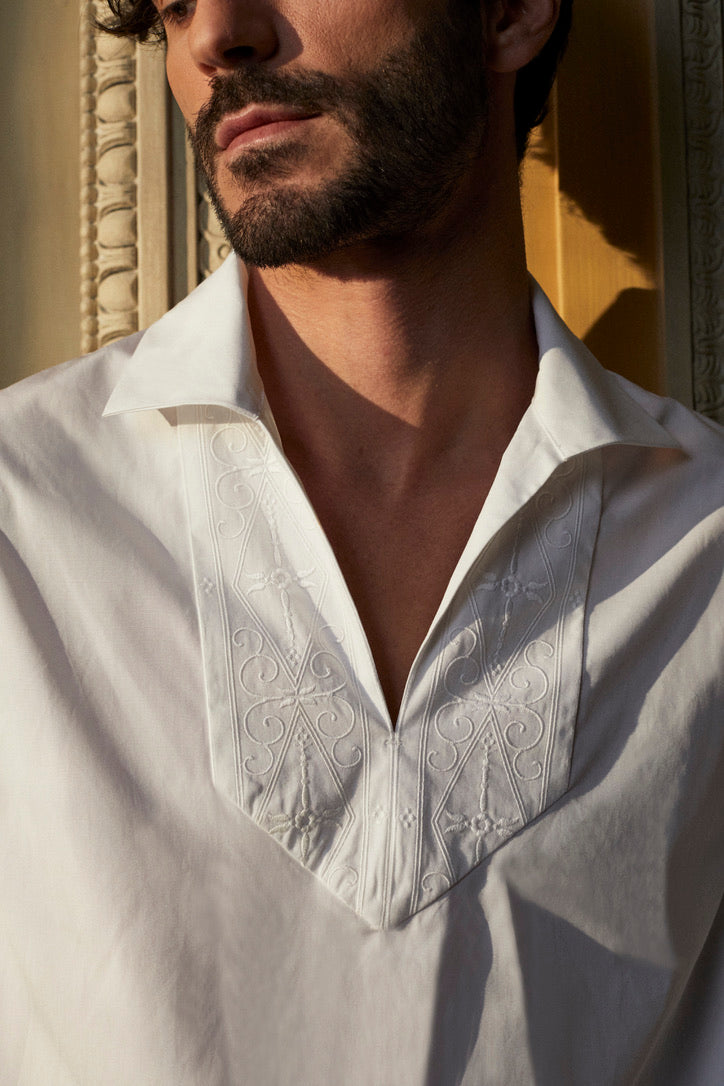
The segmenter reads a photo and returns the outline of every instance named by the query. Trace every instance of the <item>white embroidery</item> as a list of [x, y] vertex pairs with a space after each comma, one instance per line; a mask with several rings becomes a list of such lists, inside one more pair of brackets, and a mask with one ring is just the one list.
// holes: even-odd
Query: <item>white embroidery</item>
[[380, 704], [358, 619], [316, 519], [296, 479], [261, 423], [216, 411], [199, 427], [199, 446], [185, 445], [195, 562], [200, 578], [199, 608], [204, 639], [214, 776], [217, 786], [371, 924], [396, 924], [440, 895], [545, 808], [566, 787], [581, 664], [582, 611], [598, 517], [599, 483], [587, 485], [583, 460], [559, 468], [536, 497], [489, 541], [465, 576], [411, 685], [397, 731], [392, 732]]
[[558, 468], [549, 479], [546, 487], [542, 489], [536, 500], [537, 509], [546, 515], [544, 531], [546, 541], [550, 546], [560, 549], [570, 547], [574, 539], [572, 531], [564, 522], [571, 512], [573, 505], [572, 491], [569, 485], [577, 468], [575, 461]]
[[311, 803], [309, 783], [309, 753], [310, 739], [305, 729], [298, 728], [295, 736], [300, 752], [300, 793], [301, 803], [293, 814], [271, 814], [267, 816], [271, 833], [276, 835], [291, 834], [299, 839], [302, 862], [306, 865], [309, 856], [310, 844], [312, 837], [321, 825], [328, 822], [340, 825], [341, 808], [329, 808], [321, 810], [315, 810]]
[[472, 833], [476, 840], [475, 851], [476, 863], [480, 862], [484, 854], [484, 840], [491, 832], [503, 839], [509, 836], [514, 826], [519, 823], [519, 818], [501, 818], [493, 816], [489, 807], [489, 783], [491, 754], [496, 745], [494, 738], [490, 733], [486, 733], [482, 739], [483, 761], [480, 782], [478, 813], [472, 816], [446, 814], [450, 820], [450, 824], [445, 831], [447, 834], [466, 832]]
[[269, 494], [264, 498], [263, 505], [271, 535], [274, 559], [274, 568], [244, 575], [257, 583], [249, 589], [250, 593], [270, 586], [279, 592], [288, 640], [287, 658], [294, 667], [299, 665], [301, 658], [297, 644], [290, 590], [294, 586], [305, 589], [313, 587], [314, 583], [310, 578], [314, 572], [313, 568], [297, 572], [291, 571], [284, 567], [279, 531], [277, 523], [274, 502]]
[[216, 529], [222, 538], [237, 539], [245, 529], [247, 521], [243, 511], [249, 508], [253, 501], [253, 492], [250, 487], [239, 481], [238, 470], [233, 459], [230, 464], [229, 457], [235, 457], [246, 452], [248, 439], [245, 432], [237, 427], [224, 427], [214, 433], [210, 445], [210, 451], [215, 461], [226, 469], [219, 473], [215, 482], [215, 495], [218, 502], [223, 508], [224, 515], [217, 520]]
[[519, 523], [511, 555], [510, 565], [507, 573], [497, 579], [492, 575], [487, 575], [482, 578], [479, 591], [500, 591], [505, 599], [505, 608], [492, 658], [493, 671], [499, 671], [501, 667], [501, 654], [510, 623], [516, 598], [523, 596], [528, 600], [541, 604], [546, 600], [542, 593], [546, 589], [549, 596], [550, 587], [547, 581], [532, 581], [526, 584], [518, 577], [518, 564], [520, 527]]
[[359, 880], [359, 875], [358, 871], [348, 865], [341, 865], [332, 871], [329, 882], [330, 886], [334, 886], [336, 892], [345, 900], [349, 901], [350, 893], [358, 886]]

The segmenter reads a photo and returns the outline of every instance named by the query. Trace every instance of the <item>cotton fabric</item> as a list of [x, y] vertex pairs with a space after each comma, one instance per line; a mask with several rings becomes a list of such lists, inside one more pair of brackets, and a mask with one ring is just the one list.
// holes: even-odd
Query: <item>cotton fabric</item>
[[537, 386], [410, 674], [398, 721], [390, 721], [361, 624], [328, 543], [283, 450], [259, 380], [244, 299], [245, 273], [234, 258], [149, 331], [22, 383], [0, 396], [0, 627], [2, 631], [0, 793], [2, 826], [0, 1082], [39, 1086], [290, 1084], [364, 1086], [659, 1083], [711, 1086], [724, 1082], [724, 979], [718, 914], [722, 895], [722, 431], [672, 401], [659, 399], [602, 370], [534, 286], [533, 302], [541, 359]]

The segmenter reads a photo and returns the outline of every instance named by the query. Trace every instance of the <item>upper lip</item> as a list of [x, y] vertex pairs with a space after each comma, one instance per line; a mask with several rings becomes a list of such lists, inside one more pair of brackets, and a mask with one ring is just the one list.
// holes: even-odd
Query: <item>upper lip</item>
[[216, 133], [216, 146], [221, 151], [226, 150], [233, 141], [240, 135], [252, 129], [276, 122], [308, 118], [314, 115], [292, 107], [282, 106], [264, 106], [252, 105], [237, 113], [226, 117], [218, 126]]

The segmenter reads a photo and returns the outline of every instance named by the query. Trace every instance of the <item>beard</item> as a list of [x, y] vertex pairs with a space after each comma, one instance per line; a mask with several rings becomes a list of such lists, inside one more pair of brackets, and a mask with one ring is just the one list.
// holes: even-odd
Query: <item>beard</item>
[[[482, 153], [487, 123], [487, 89], [481, 4], [467, 0], [450, 0], [447, 11], [436, 13], [405, 49], [387, 56], [372, 70], [339, 79], [318, 71], [273, 72], [252, 64], [212, 81], [212, 96], [188, 132], [214, 208], [230, 245], [245, 263], [259, 267], [310, 264], [357, 242], [393, 243], [414, 233], [443, 210], [468, 166]], [[295, 184], [290, 178], [308, 151], [303, 142], [294, 139], [247, 149], [228, 167], [243, 194], [240, 205], [233, 211], [226, 208], [218, 191], [215, 129], [227, 113], [240, 110], [251, 104], [288, 106], [308, 114], [332, 114], [351, 137], [352, 153], [337, 175], [316, 185]]]

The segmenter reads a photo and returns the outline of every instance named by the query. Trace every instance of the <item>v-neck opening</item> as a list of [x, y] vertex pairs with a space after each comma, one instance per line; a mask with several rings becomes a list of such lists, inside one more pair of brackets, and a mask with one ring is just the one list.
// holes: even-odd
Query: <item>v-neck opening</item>
[[597, 458], [555, 465], [537, 499], [506, 518], [507, 482], [491, 488], [435, 616], [410, 668], [394, 729], [366, 633], [333, 549], [298, 477], [261, 420], [221, 409], [180, 408], [179, 423], [206, 688], [211, 768], [215, 787], [373, 927], [392, 927], [431, 903], [560, 795], [567, 782], [582, 657], [583, 608], [600, 504]]
[[319, 538], [326, 550], [329, 565], [334, 568], [336, 578], [344, 595], [348, 609], [353, 617], [368, 659], [370, 670], [374, 673], [379, 701], [390, 735], [399, 736], [417, 665], [433, 636], [436, 629], [470, 566], [480, 556], [473, 553], [475, 535], [479, 525], [483, 519], [488, 495], [484, 499], [468, 537], [456, 560], [455, 565], [424, 636], [417, 648], [405, 680], [399, 709], [394, 719], [387, 703], [377, 664], [367, 631], [335, 550], [300, 477], [284, 450], [282, 440], [267, 397], [264, 395], [259, 419], [268, 431], [271, 440], [308, 506], [309, 512], [317, 527]]
[[[585, 605], [601, 506], [601, 446], [619, 443], [675, 449], [677, 442], [620, 379], [601, 370], [561, 323], [538, 288], [532, 301], [541, 357], [534, 400], [516, 432], [409, 672], [394, 731], [365, 629], [331, 547], [298, 482], [270, 454], [271, 437], [260, 421], [253, 343], [236, 270], [230, 263], [140, 339], [104, 413], [113, 414], [176, 406], [205, 693], [209, 768], [218, 803], [231, 804], [357, 915], [374, 928], [398, 925], [433, 903], [559, 798], [567, 787], [584, 656]], [[209, 337], [209, 306], [218, 318]]]

